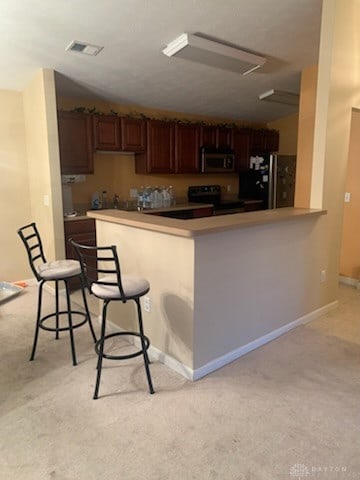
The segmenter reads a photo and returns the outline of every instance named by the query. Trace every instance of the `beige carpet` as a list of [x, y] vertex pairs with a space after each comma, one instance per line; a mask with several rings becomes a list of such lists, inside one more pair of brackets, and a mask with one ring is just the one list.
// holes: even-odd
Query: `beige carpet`
[[[35, 362], [28, 362], [33, 335], [37, 287], [29, 287], [19, 296], [0, 306], [0, 479], [30, 480], [54, 479], [63, 480], [164, 480], [191, 479], [252, 480], [318, 478], [326, 480], [339, 479], [360, 479], [360, 383], [360, 292], [350, 287], [340, 289], [340, 305], [338, 309], [306, 326], [298, 328], [195, 383], [191, 383], [161, 364], [153, 363], [151, 369], [156, 395], [148, 395], [143, 365], [140, 358], [124, 362], [107, 362], [103, 373], [99, 400], [92, 400], [95, 375], [95, 359], [89, 331], [86, 326], [76, 331], [76, 343], [79, 366], [72, 367], [69, 340], [64, 333], [58, 342], [47, 332], [41, 330]], [[46, 304], [52, 299], [47, 293]]]

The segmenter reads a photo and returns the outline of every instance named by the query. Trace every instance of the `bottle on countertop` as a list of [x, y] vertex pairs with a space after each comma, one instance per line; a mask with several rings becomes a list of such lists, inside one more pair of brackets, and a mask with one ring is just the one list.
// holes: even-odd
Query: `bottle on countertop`
[[113, 204], [113, 208], [115, 209], [119, 209], [120, 207], [120, 200], [118, 195], [116, 194], [114, 194]]
[[143, 201], [144, 188], [142, 185], [137, 191], [137, 208], [138, 210], [142, 210], [144, 208]]
[[169, 186], [168, 189], [168, 190], [170, 197], [170, 202], [171, 206], [175, 206], [176, 204], [176, 196], [175, 191], [173, 186]]
[[161, 208], [163, 205], [163, 199], [162, 195], [161, 190], [157, 185], [153, 190], [152, 195], [152, 208]]
[[98, 192], [94, 192], [92, 195], [91, 206], [92, 209], [100, 209], [101, 207], [101, 202], [100, 197]]
[[171, 206], [171, 198], [170, 194], [168, 190], [168, 188], [162, 187], [162, 188], [163, 206], [166, 208]]
[[106, 208], [108, 207], [107, 202], [107, 192], [105, 189], [102, 193], [102, 208]]

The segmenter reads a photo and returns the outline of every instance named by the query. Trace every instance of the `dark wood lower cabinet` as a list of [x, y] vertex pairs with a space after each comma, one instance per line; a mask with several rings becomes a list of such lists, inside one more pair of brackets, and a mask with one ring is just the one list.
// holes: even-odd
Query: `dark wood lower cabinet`
[[[69, 242], [71, 238], [76, 242], [85, 245], [92, 246], [96, 246], [96, 232], [95, 219], [90, 219], [69, 220], [64, 222], [65, 241], [66, 259], [77, 259], [76, 253], [73, 248]], [[70, 286], [71, 290], [80, 289], [80, 283], [79, 279], [75, 278], [70, 280]], [[93, 266], [96, 267], [96, 261], [94, 257]]]

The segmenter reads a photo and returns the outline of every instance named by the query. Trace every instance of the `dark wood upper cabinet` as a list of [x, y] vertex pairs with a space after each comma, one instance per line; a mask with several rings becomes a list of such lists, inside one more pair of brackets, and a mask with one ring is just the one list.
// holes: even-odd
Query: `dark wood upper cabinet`
[[233, 147], [235, 154], [235, 167], [236, 171], [239, 171], [249, 169], [250, 159], [250, 149], [251, 131], [246, 129], [235, 129], [233, 135]]
[[216, 148], [217, 144], [217, 127], [215, 126], [201, 126], [200, 133], [200, 145], [201, 147], [212, 148]]
[[234, 130], [233, 128], [219, 127], [217, 129], [217, 148], [224, 149], [232, 149], [233, 147], [233, 136]]
[[122, 150], [126, 151], [137, 152], [144, 152], [146, 149], [146, 124], [145, 120], [127, 117], [123, 117], [121, 120], [121, 125], [122, 141], [121, 146]]
[[96, 115], [93, 117], [94, 129], [94, 142], [96, 150], [113, 151], [117, 151], [121, 149], [121, 130], [120, 121], [118, 117], [111, 115]]
[[269, 130], [266, 135], [266, 150], [269, 152], [277, 152], [279, 149], [279, 132], [275, 130]]
[[58, 124], [59, 142], [61, 174], [90, 174], [94, 172], [93, 161], [92, 121], [91, 115], [82, 113], [58, 111]]
[[136, 173], [175, 173], [175, 150], [174, 146], [175, 134], [175, 124], [171, 122], [166, 122], [158, 120], [149, 120], [146, 122], [147, 146], [146, 153], [138, 155], [136, 155], [135, 169]]
[[254, 154], [277, 152], [279, 148], [279, 132], [274, 130], [267, 130], [253, 130], [251, 136], [251, 153]]
[[200, 147], [212, 148], [233, 149], [233, 128], [228, 128], [211, 125], [209, 126], [201, 126], [200, 143]]
[[198, 125], [176, 124], [175, 129], [175, 169], [176, 173], [198, 173], [200, 169], [199, 153], [200, 149], [200, 126]]
[[95, 149], [105, 151], [117, 151], [140, 152], [144, 152], [146, 148], [146, 125], [145, 120], [127, 117], [118, 117], [115, 115], [96, 115], [93, 117], [94, 129]]

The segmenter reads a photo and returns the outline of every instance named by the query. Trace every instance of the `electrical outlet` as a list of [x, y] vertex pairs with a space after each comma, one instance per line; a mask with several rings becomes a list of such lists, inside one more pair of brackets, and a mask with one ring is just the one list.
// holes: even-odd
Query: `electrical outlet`
[[151, 312], [151, 302], [150, 297], [146, 296], [144, 298], [144, 310], [147, 312]]
[[345, 202], [348, 203], [350, 202], [351, 195], [350, 192], [345, 192], [344, 199]]
[[44, 194], [43, 199], [44, 206], [49, 206], [49, 195], [45, 195]]
[[326, 270], [322, 270], [320, 273], [320, 283], [325, 283], [326, 281]]
[[229, 192], [231, 192], [231, 185], [227, 185], [226, 187], [226, 191]]

